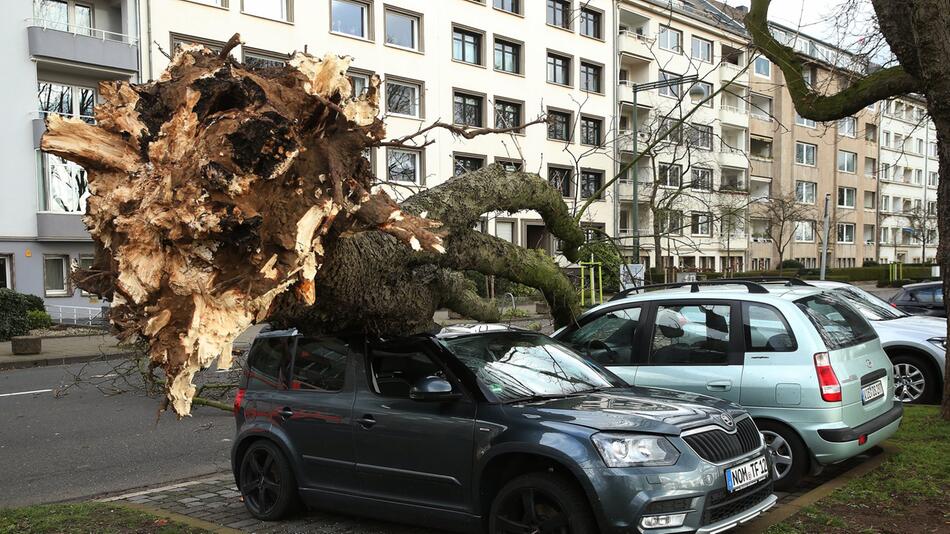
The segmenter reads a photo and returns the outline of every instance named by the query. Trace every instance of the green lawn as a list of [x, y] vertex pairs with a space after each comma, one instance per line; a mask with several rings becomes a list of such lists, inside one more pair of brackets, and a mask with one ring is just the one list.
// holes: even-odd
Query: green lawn
[[906, 409], [901, 428], [890, 442], [899, 448], [899, 452], [884, 461], [881, 466], [861, 477], [854, 479], [817, 503], [768, 530], [768, 534], [843, 533], [875, 533], [950, 532], [950, 423], [939, 418], [939, 406], [911, 406]]
[[102, 503], [81, 503], [77, 504], [43, 505], [0, 510], [0, 534], [136, 534], [210, 534], [207, 530], [188, 526], [126, 507]]

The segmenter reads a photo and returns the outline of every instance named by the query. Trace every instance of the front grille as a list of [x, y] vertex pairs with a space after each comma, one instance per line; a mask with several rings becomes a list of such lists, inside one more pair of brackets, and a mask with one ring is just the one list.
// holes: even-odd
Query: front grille
[[707, 525], [718, 522], [741, 513], [753, 507], [769, 497], [773, 491], [773, 485], [770, 478], [762, 482], [734, 493], [730, 493], [725, 489], [716, 490], [707, 495], [704, 508], [702, 525]]
[[731, 434], [720, 429], [716, 429], [689, 435], [683, 437], [687, 444], [702, 458], [712, 463], [722, 463], [751, 452], [759, 448], [761, 443], [759, 432], [751, 418], [747, 417], [737, 423], [737, 431]]
[[691, 508], [692, 498], [682, 498], [680, 499], [671, 499], [659, 501], [654, 501], [648, 504], [644, 510], [643, 515], [649, 515], [668, 514], [687, 511]]

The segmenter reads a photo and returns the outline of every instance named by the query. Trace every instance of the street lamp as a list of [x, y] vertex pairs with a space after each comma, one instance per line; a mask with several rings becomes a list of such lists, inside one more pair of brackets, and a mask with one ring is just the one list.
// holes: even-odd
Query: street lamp
[[[698, 75], [692, 74], [658, 81], [636, 84], [628, 84], [632, 91], [633, 116], [632, 121], [632, 148], [635, 158], [638, 152], [637, 92], [690, 83], [698, 82]], [[640, 260], [639, 217], [638, 199], [639, 195], [638, 173], [637, 163], [631, 167], [633, 182], [633, 204], [632, 211], [634, 246], [634, 259], [638, 264]], [[690, 89], [689, 93], [691, 97], [704, 97], [708, 96], [698, 84], [694, 84]]]

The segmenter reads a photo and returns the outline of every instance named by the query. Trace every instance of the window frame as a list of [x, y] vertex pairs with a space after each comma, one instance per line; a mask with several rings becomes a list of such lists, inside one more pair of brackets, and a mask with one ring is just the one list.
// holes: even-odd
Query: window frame
[[[712, 225], [713, 227], [712, 213], [707, 211], [690, 211], [690, 236], [711, 237], [713, 232]], [[706, 226], [706, 232], [698, 231], [702, 229], [702, 225]]]
[[[485, 44], [485, 34], [483, 31], [458, 24], [452, 24], [452, 32], [451, 45], [452, 49], [451, 56], [453, 62], [467, 65], [485, 67], [485, 56], [484, 52]], [[466, 43], [464, 39], [466, 37], [475, 37], [476, 41], [475, 52], [477, 57], [475, 62], [469, 61], [465, 59], [465, 47]], [[457, 33], [463, 37], [462, 44], [462, 58], [456, 57], [455, 50], [456, 37]]]
[[[425, 185], [424, 174], [424, 157], [425, 151], [421, 149], [398, 148], [394, 147], [387, 147], [386, 152], [386, 182], [400, 184]], [[403, 180], [394, 180], [390, 174], [391, 168], [391, 155], [399, 152], [412, 154], [415, 156], [414, 175], [415, 180], [411, 182]]]
[[[603, 147], [605, 143], [604, 138], [604, 124], [605, 122], [603, 118], [589, 115], [582, 115], [580, 118], [580, 134], [579, 143], [586, 146]], [[597, 139], [596, 143], [588, 143], [584, 135], [585, 129], [585, 123], [596, 123]]]
[[[425, 115], [424, 110], [424, 82], [409, 79], [396, 76], [386, 75], [384, 86], [385, 96], [385, 109], [387, 115], [392, 115], [396, 117], [416, 119], [424, 119]], [[416, 114], [406, 114], [390, 111], [389, 106], [389, 99], [390, 93], [389, 84], [391, 83], [408, 87], [413, 87], [416, 91], [416, 103], [415, 101]]]
[[[753, 73], [755, 76], [770, 79], [772, 78], [771, 71], [772, 62], [765, 56], [759, 55], [753, 61]], [[764, 74], [759, 72], [760, 60], [763, 60], [767, 66]]]
[[[510, 128], [524, 124], [524, 102], [522, 101], [509, 98], [496, 96], [492, 105], [494, 119], [493, 123], [495, 128]], [[516, 123], [511, 125], [503, 125], [498, 123], [499, 113], [499, 105], [516, 106], [518, 115]], [[511, 133], [524, 134], [524, 128], [520, 128]]]
[[294, 24], [294, 0], [276, 0], [283, 3], [283, 7], [286, 13], [286, 18], [276, 18], [265, 15], [250, 12], [246, 10], [245, 5], [246, 0], [241, 0], [240, 7], [240, 11], [242, 14], [268, 20], [290, 24]]
[[[459, 126], [474, 128], [483, 128], [486, 122], [486, 108], [485, 104], [486, 100], [486, 95], [462, 90], [455, 88], [452, 92], [452, 102], [453, 106], [452, 111], [452, 123]], [[478, 99], [478, 124], [470, 124], [457, 121], [456, 107], [457, 105], [456, 98], [460, 96], [466, 98]], [[462, 103], [463, 108], [469, 104], [465, 102]]]
[[[743, 329], [743, 353], [793, 353], [798, 351], [799, 345], [795, 333], [790, 326], [787, 319], [783, 313], [772, 305], [764, 303], [756, 302], [742, 301], [741, 306]], [[783, 351], [754, 349], [751, 346], [751, 333], [750, 314], [749, 309], [753, 306], [761, 307], [775, 313], [781, 321], [787, 333], [791, 339], [791, 348]]]
[[[584, 92], [602, 95], [605, 93], [604, 72], [604, 67], [602, 64], [583, 59], [579, 62], [578, 82], [579, 80], [579, 89]], [[585, 87], [587, 78], [585, 75], [585, 68], [591, 73], [595, 74], [596, 89], [592, 89]]]
[[[854, 209], [856, 206], [856, 197], [857, 189], [853, 187], [843, 186], [837, 186], [837, 192], [836, 207], [843, 208]], [[847, 201], [849, 191], [851, 194], [851, 205], [846, 204], [842, 204], [842, 200]]]
[[[241, 61], [246, 65], [249, 56], [267, 61], [279, 62], [285, 65], [291, 58], [289, 55], [273, 52], [266, 50], [241, 45]], [[266, 66], [264, 67], [255, 67], [258, 68], [269, 68]], [[274, 65], [275, 67], [279, 67], [278, 65]]]
[[[796, 180], [795, 182], [796, 202], [803, 204], [814, 205], [817, 203], [817, 182], [814, 182], [806, 180]], [[806, 194], [808, 185], [813, 186], [811, 192], [813, 197], [811, 201], [806, 200], [807, 196]], [[799, 199], [798, 192], [798, 184], [803, 184], [802, 193], [802, 199]]]
[[[837, 156], [836, 167], [838, 172], [852, 174], [856, 174], [857, 168], [857, 153], [845, 150], [838, 149]], [[849, 160], [852, 164], [852, 168], [848, 169], [848, 164]], [[842, 168], [842, 163], [844, 163], [844, 168]], [[841, 160], [843, 156], [845, 159]], [[850, 161], [848, 158], [850, 155]]]
[[[669, 188], [678, 188], [682, 187], [683, 172], [681, 164], [673, 163], [658, 163], [657, 169], [658, 187]], [[677, 185], [669, 185], [669, 170], [677, 167], [678, 171], [677, 174], [679, 178]], [[664, 170], [666, 170], [666, 178], [665, 183], [660, 182], [660, 177], [664, 175]]]
[[547, 114], [549, 117], [553, 115], [566, 118], [565, 130], [567, 134], [566, 139], [551, 136], [552, 127], [555, 125], [555, 121], [550, 122], [547, 129], [547, 140], [570, 143], [574, 140], [573, 135], [575, 129], [573, 119], [573, 112], [565, 110], [552, 108], [547, 108]]
[[[386, 4], [383, 10], [383, 44], [388, 47], [411, 52], [424, 53], [424, 14], [412, 11], [399, 7]], [[388, 17], [390, 13], [403, 17], [414, 19], [413, 32], [414, 47], [409, 47], [389, 42], [387, 32], [389, 24]]]
[[[493, 35], [492, 60], [493, 71], [518, 76], [524, 76], [524, 42], [497, 35]], [[510, 71], [503, 68], [498, 68], [497, 57], [499, 44], [511, 47], [515, 55], [516, 63], [514, 71]], [[506, 51], [502, 50], [503, 60]]]
[[[793, 229], [793, 238], [794, 242], [799, 243], [815, 243], [816, 237], [815, 220], [801, 220], [799, 221], [795, 221], [795, 225]], [[811, 230], [811, 239], [798, 239], [798, 229], [800, 224], [806, 224]]]
[[13, 266], [14, 256], [13, 254], [5, 253], [0, 253], [0, 261], [3, 265], [0, 268], [4, 277], [5, 285], [0, 286], [0, 289], [8, 289], [15, 290], [15, 283], [14, 276], [15, 270]]
[[603, 188], [605, 173], [603, 170], [584, 167], [580, 169], [580, 175], [578, 178], [578, 187], [581, 199], [605, 200], [604, 190], [597, 195], [589, 195], [585, 194], [585, 177], [590, 176], [599, 175], [599, 178], [596, 182], [597, 186], [593, 193]]
[[[60, 298], [72, 296], [71, 285], [69, 276], [70, 270], [70, 256], [67, 254], [46, 254], [44, 253], [42, 257], [43, 261], [43, 281], [44, 297], [51, 298]], [[58, 259], [62, 261], [63, 290], [56, 289], [50, 290], [47, 286], [47, 261], [52, 259]]]
[[472, 172], [484, 168], [487, 164], [487, 156], [483, 154], [479, 154], [466, 152], [452, 152], [453, 172], [453, 177], [461, 176], [455, 172], [458, 170], [458, 164], [460, 160], [480, 161], [479, 167], [469, 170], [464, 171], [467, 172]]
[[[549, 185], [561, 193], [562, 197], [565, 198], [572, 199], [576, 197], [577, 189], [575, 183], [574, 168], [568, 165], [554, 164], [547, 164], [547, 175], [546, 177]], [[557, 171], [566, 171], [567, 175], [566, 177], [569, 190], [565, 191], [563, 178], [557, 187], [551, 183], [551, 174], [552, 170]]]
[[[374, 41], [374, 28], [373, 5], [372, 1], [354, 0], [331, 0], [328, 2], [329, 18], [329, 33], [334, 35], [366, 41]], [[364, 35], [357, 35], [334, 29], [333, 6], [335, 1], [351, 4], [358, 5], [362, 8], [363, 12], [362, 28]]]
[[[593, 8], [589, 5], [585, 5], [579, 9], [581, 10], [578, 17], [579, 27], [579, 35], [600, 41], [604, 41], [603, 15], [604, 15], [603, 11]], [[593, 15], [596, 26], [595, 30], [595, 34], [589, 34], [584, 31], [586, 26], [585, 15]]]
[[[547, 0], [545, 7], [545, 17], [546, 25], [552, 27], [571, 32], [573, 33], [573, 26], [570, 13], [571, 14], [573, 10], [573, 4], [572, 0]], [[558, 24], [550, 18], [552, 5], [560, 6], [563, 24]], [[555, 16], [557, 10], [555, 7]]]
[[[712, 192], [713, 186], [713, 169], [709, 167], [695, 166], [690, 166], [690, 189], [694, 191]], [[708, 181], [706, 182], [704, 187], [696, 187], [697, 182], [695, 178], [695, 174], [698, 170], [701, 173], [708, 173]]]
[[[335, 336], [315, 336], [313, 337], [298, 335], [294, 341], [291, 351], [288, 379], [290, 384], [289, 391], [298, 392], [304, 394], [333, 395], [351, 392], [353, 387], [352, 380], [352, 375], [353, 365], [358, 353], [350, 346], [350, 342], [343, 338]], [[297, 358], [301, 343], [306, 341], [315, 342], [320, 342], [326, 339], [335, 339], [340, 341], [346, 348], [343, 377], [343, 383], [340, 389], [336, 390], [295, 388], [294, 384], [298, 382], [296, 379], [297, 373]]]
[[[744, 346], [744, 338], [741, 318], [737, 301], [711, 298], [713, 299], [692, 300], [674, 299], [654, 301], [649, 304], [649, 313], [645, 321], [640, 322], [649, 326], [644, 331], [643, 345], [637, 347], [645, 351], [646, 359], [639, 365], [655, 367], [687, 367], [712, 366], [721, 367], [737, 365], [742, 365], [744, 358], [743, 350]], [[725, 362], [719, 363], [654, 363], [653, 342], [657, 328], [656, 317], [661, 306], [668, 308], [676, 307], [723, 306], [729, 306], [729, 339]]]
[[[853, 223], [844, 222], [836, 223], [836, 233], [835, 235], [837, 244], [854, 244], [856, 237], [856, 225]], [[847, 230], [848, 227], [850, 227], [851, 238], [850, 241], [842, 239], [842, 230]], [[846, 234], [846, 231], [843, 233]]]
[[517, 8], [514, 10], [505, 9], [503, 6], [498, 5], [499, 2], [505, 2], [506, 0], [492, 0], [492, 5], [493, 9], [514, 15], [519, 16], [523, 16], [523, 12], [524, 8], [523, 0], [507, 0], [509, 2]]
[[[573, 87], [573, 56], [551, 50], [547, 50], [546, 57], [546, 82], [550, 84], [562, 87]], [[557, 60], [566, 60], [566, 64], [563, 68], [567, 81], [563, 83], [553, 80], [551, 76], [552, 72], [552, 59]], [[558, 73], [555, 69], [554, 74]], [[557, 68], [555, 65], [553, 68]]]
[[[660, 49], [678, 54], [683, 54], [683, 32], [667, 25], [660, 24], [657, 34], [657, 44]], [[667, 46], [664, 46], [664, 35], [678, 35], [677, 44], [675, 47], [669, 47], [669, 39], [667, 38]]]
[[[691, 49], [690, 58], [695, 59], [701, 62], [710, 64], [713, 62], [714, 52], [714, 44], [712, 40], [706, 39], [692, 34], [691, 39]], [[702, 45], [708, 45], [709, 56], [708, 59], [694, 55], [696, 42]]]
[[[817, 167], [817, 145], [800, 141], [795, 141], [795, 151], [794, 160], [795, 164], [804, 166], [813, 167]], [[800, 144], [804, 147], [802, 152], [803, 158], [802, 163], [798, 159], [798, 147]], [[813, 157], [811, 163], [808, 163], [808, 148], [812, 148]]]

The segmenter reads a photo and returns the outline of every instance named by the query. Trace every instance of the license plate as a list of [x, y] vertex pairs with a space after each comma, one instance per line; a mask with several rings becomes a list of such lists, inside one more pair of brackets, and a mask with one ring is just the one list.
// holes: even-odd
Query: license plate
[[878, 398], [882, 397], [885, 393], [885, 386], [886, 378], [883, 378], [862, 388], [862, 403], [866, 404]]
[[764, 455], [745, 463], [725, 470], [725, 473], [728, 491], [733, 492], [754, 484], [768, 477], [768, 464]]

